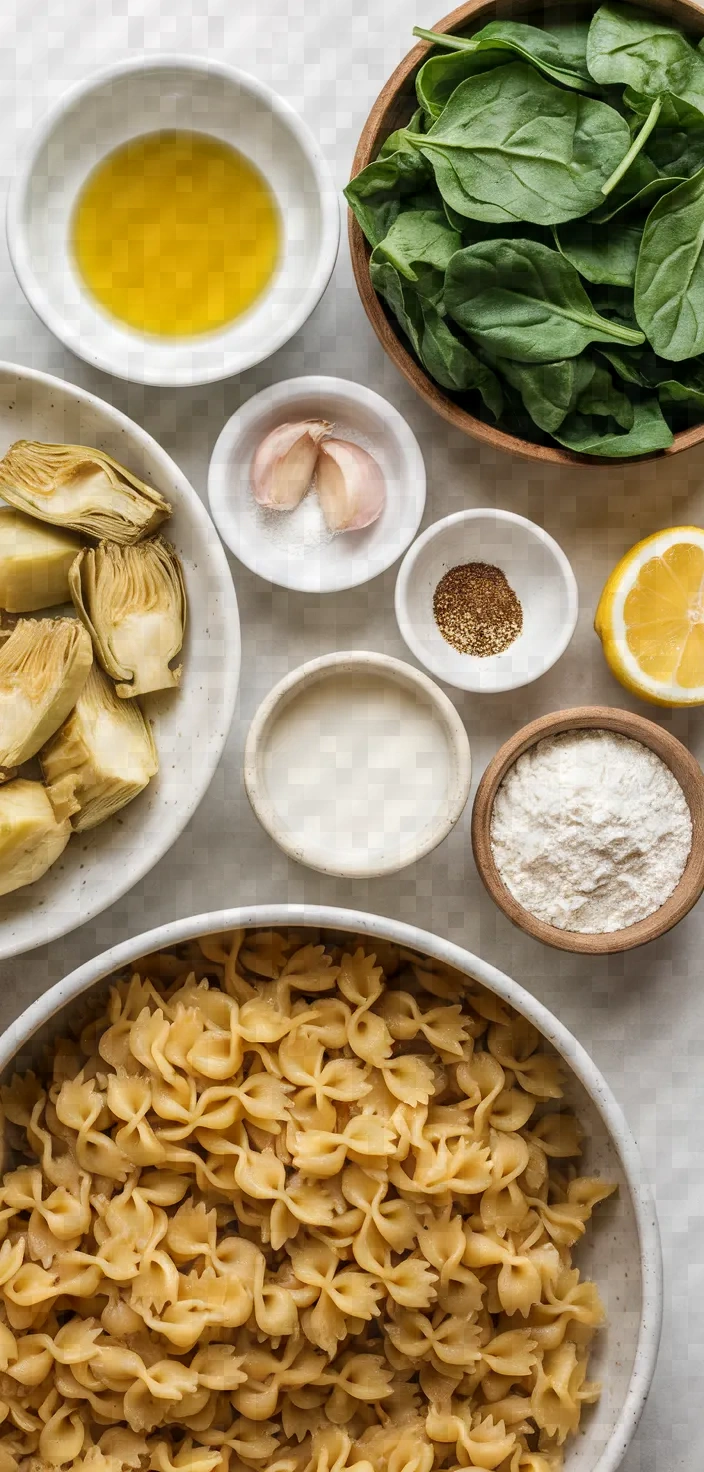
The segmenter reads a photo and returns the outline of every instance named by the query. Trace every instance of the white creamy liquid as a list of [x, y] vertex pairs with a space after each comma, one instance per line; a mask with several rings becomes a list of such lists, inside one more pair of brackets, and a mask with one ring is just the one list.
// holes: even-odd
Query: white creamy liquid
[[281, 711], [271, 730], [265, 764], [265, 777], [269, 799], [303, 859], [324, 865], [331, 852], [348, 867], [387, 863], [417, 849], [419, 836], [447, 810], [450, 757], [446, 735], [430, 703], [408, 688], [377, 675], [364, 676], [334, 671], [298, 694]]

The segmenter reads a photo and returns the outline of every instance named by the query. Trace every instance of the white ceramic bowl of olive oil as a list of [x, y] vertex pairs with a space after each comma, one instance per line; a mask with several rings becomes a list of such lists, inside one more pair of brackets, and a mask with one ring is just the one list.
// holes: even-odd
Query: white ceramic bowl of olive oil
[[289, 104], [253, 77], [211, 59], [170, 56], [119, 62], [69, 91], [33, 136], [17, 170], [8, 201], [7, 227], [9, 251], [20, 285], [36, 313], [66, 346], [96, 367], [128, 380], [166, 387], [212, 382], [244, 371], [279, 349], [304, 323], [321, 298], [333, 270], [339, 244], [340, 210], [335, 185], [311, 133]]

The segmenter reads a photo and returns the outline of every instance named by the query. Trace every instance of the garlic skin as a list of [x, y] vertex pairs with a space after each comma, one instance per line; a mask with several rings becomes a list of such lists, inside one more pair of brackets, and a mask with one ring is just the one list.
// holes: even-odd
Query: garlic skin
[[320, 448], [317, 463], [316, 489], [328, 530], [334, 532], [359, 530], [369, 526], [380, 516], [386, 502], [386, 487], [381, 469], [374, 457], [355, 443], [343, 440], [329, 439]]
[[281, 424], [269, 433], [260, 444], [252, 460], [251, 483], [255, 500], [262, 506], [279, 510], [292, 510], [299, 504], [311, 484], [321, 441], [332, 432], [332, 424], [320, 419]]

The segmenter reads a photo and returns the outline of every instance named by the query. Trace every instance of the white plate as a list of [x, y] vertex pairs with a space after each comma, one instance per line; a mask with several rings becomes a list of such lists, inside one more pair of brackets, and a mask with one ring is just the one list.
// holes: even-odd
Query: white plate
[[[212, 515], [225, 542], [245, 565], [266, 580], [288, 589], [325, 593], [362, 585], [388, 568], [402, 554], [417, 532], [425, 505], [426, 477], [422, 454], [416, 438], [399, 412], [378, 394], [354, 382], [333, 377], [315, 376], [287, 380], [266, 389], [247, 401], [224, 426], [213, 451], [208, 478], [208, 494]], [[292, 513], [267, 510], [255, 502], [249, 481], [253, 455], [264, 437], [279, 424], [310, 418], [333, 421], [335, 437], [353, 440], [376, 457], [384, 475], [388, 495], [380, 518], [365, 530], [329, 535], [313, 490]]]
[[[312, 134], [288, 103], [255, 78], [221, 62], [204, 58], [166, 55], [120, 61], [69, 91], [37, 130], [17, 168], [8, 200], [7, 226], [9, 251], [20, 285], [37, 314], [70, 349], [99, 368], [129, 380], [164, 386], [200, 384], [242, 372], [275, 352], [302, 326], [322, 296], [334, 267], [339, 242], [340, 204], [335, 184]], [[108, 152], [145, 133], [177, 128], [207, 133], [239, 149], [263, 173], [278, 203], [283, 237], [280, 264], [268, 289], [246, 314], [219, 330], [193, 337], [166, 339], [135, 331], [106, 313], [86, 290], [74, 262], [70, 236], [74, 207], [87, 177]]]
[[175, 546], [184, 565], [189, 610], [181, 689], [145, 697], [144, 710], [153, 724], [161, 768], [146, 790], [114, 818], [92, 831], [73, 836], [61, 857], [41, 880], [0, 899], [0, 960], [61, 937], [99, 914], [140, 880], [170, 848], [196, 810], [209, 785], [224, 746], [233, 716], [240, 670], [240, 640], [237, 601], [226, 557], [205, 509], [182, 472], [153, 438], [121, 413], [84, 390], [43, 373], [0, 362], [0, 456], [18, 439], [81, 443], [106, 451], [165, 494], [174, 511], [162, 530]]
[[434, 958], [473, 978], [529, 1018], [566, 1063], [565, 1097], [585, 1128], [579, 1173], [599, 1175], [619, 1183], [619, 1193], [597, 1208], [583, 1243], [575, 1251], [575, 1259], [585, 1276], [595, 1279], [606, 1308], [607, 1324], [595, 1339], [589, 1367], [590, 1378], [601, 1380], [604, 1389], [596, 1407], [584, 1407], [579, 1435], [565, 1443], [565, 1472], [616, 1472], [631, 1442], [653, 1378], [662, 1317], [662, 1269], [656, 1213], [639, 1152], [622, 1111], [594, 1062], [565, 1026], [520, 985], [475, 955], [409, 924], [341, 908], [281, 903], [227, 910], [172, 922], [110, 949], [71, 974], [30, 1006], [0, 1039], [0, 1070], [10, 1070], [13, 1057], [24, 1068], [41, 1059], [41, 1048], [85, 1015], [84, 993], [104, 994], [111, 974], [124, 971], [141, 957], [188, 942], [191, 938], [245, 927], [310, 929], [316, 941], [319, 930], [332, 931], [338, 941], [351, 935], [366, 937], [373, 951], [375, 937]]

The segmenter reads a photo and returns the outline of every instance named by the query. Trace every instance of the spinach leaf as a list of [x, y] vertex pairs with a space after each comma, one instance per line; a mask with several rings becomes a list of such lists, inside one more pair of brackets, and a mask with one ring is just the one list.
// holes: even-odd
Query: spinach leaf
[[590, 27], [587, 51], [587, 65], [593, 78], [601, 84], [622, 83], [652, 99], [664, 93], [670, 93], [704, 110], [704, 57], [691, 44], [680, 30], [653, 15], [627, 6], [606, 3], [596, 12]]
[[465, 37], [414, 27], [413, 34], [457, 54], [475, 55], [487, 52], [507, 52], [509, 61], [513, 55], [531, 64], [538, 70], [559, 83], [575, 90], [592, 93], [596, 90], [586, 64], [586, 46], [580, 54], [577, 29], [548, 31], [520, 22], [498, 20], [489, 23], [472, 36]]
[[478, 391], [487, 407], [498, 420], [503, 410], [501, 387], [495, 375], [454, 333], [431, 301], [420, 296], [412, 285], [400, 276], [394, 265], [378, 255], [378, 246], [371, 256], [370, 275], [375, 289], [386, 301], [409, 340], [416, 355], [432, 377], [440, 386], [455, 392]]
[[467, 247], [454, 255], [446, 271], [444, 300], [448, 312], [471, 337], [490, 353], [524, 362], [545, 363], [579, 355], [590, 342], [602, 341], [636, 345], [644, 340], [641, 333], [598, 315], [588, 297], [575, 268], [557, 252], [530, 240], [511, 241], [498, 239]]
[[629, 148], [630, 134], [625, 120], [607, 105], [577, 93], [563, 91], [520, 62], [466, 80], [455, 90], [441, 115], [426, 135], [409, 134], [407, 141], [431, 163], [441, 195], [460, 215], [501, 224], [524, 220], [548, 226], [585, 214], [602, 200], [602, 186]]
[[396, 269], [389, 261], [377, 256], [378, 247], [375, 247], [370, 260], [370, 277], [376, 291], [390, 307], [417, 356], [420, 357], [423, 322], [421, 303], [418, 294], [405, 282]]
[[634, 405], [634, 418], [632, 427], [627, 432], [619, 433], [596, 423], [592, 417], [575, 412], [566, 419], [554, 437], [561, 444], [579, 453], [614, 458], [646, 455], [670, 447], [673, 442], [673, 434], [663, 416], [657, 398], [651, 397], [642, 400]]
[[430, 210], [404, 210], [396, 219], [383, 239], [376, 248], [376, 256], [385, 256], [396, 268], [399, 273], [410, 281], [417, 282], [419, 278], [418, 266], [426, 265], [443, 274], [453, 254], [461, 247], [461, 235], [450, 227], [442, 210]]
[[695, 356], [704, 350], [704, 168], [697, 175], [676, 187], [655, 205], [646, 221], [639, 255], [635, 286], [635, 308], [637, 320], [656, 352], [667, 359], [678, 361]]
[[590, 220], [577, 220], [554, 229], [554, 238], [560, 252], [588, 281], [626, 287], [634, 285], [642, 230], [642, 226], [620, 222], [607, 231], [598, 228]]
[[615, 384], [609, 371], [599, 363], [593, 363], [593, 372], [589, 380], [577, 395], [576, 410], [580, 414], [613, 418], [620, 427], [629, 431], [634, 425], [634, 406], [632, 400]]
[[503, 397], [500, 382], [489, 366], [481, 362], [476, 356], [454, 333], [444, 317], [429, 304], [423, 304], [424, 325], [421, 340], [421, 360], [433, 379], [441, 386], [455, 392], [478, 391], [484, 403], [497, 421], [503, 412]]
[[[463, 237], [469, 226], [481, 230], [483, 227], [489, 234], [488, 227], [481, 226], [480, 222], [470, 222], [466, 217], [459, 214], [440, 196], [443, 210], [449, 225]], [[469, 240], [463, 243], [471, 243]]]
[[660, 175], [671, 176], [681, 179], [689, 177], [700, 170], [704, 163], [704, 116], [698, 125], [683, 127], [668, 127], [658, 128], [649, 143], [649, 154]]
[[575, 407], [580, 391], [585, 388], [594, 371], [594, 365], [583, 355], [544, 364], [527, 364], [504, 358], [492, 359], [493, 364], [507, 382], [519, 392], [523, 403], [535, 424], [545, 431], [552, 433], [559, 428], [567, 414]]
[[562, 56], [570, 68], [584, 78], [590, 78], [587, 62], [587, 49], [590, 20], [567, 20], [546, 18], [541, 29], [555, 40]]
[[[661, 105], [658, 120], [658, 130], [666, 129], [699, 130], [704, 126], [704, 115], [700, 108], [689, 103], [669, 92], [659, 93], [658, 100]], [[648, 117], [653, 105], [652, 98], [630, 87], [624, 90], [623, 100], [630, 113], [641, 119]]]
[[680, 370], [674, 370], [671, 363], [655, 354], [649, 349], [630, 349], [601, 344], [596, 350], [600, 356], [607, 360], [623, 381], [641, 388], [657, 389], [660, 400], [664, 403], [691, 403], [704, 408], [704, 364], [700, 358], [687, 363]]
[[689, 405], [704, 413], [704, 371], [700, 367], [695, 374], [687, 375], [682, 375], [677, 379], [665, 379], [657, 385], [658, 395], [660, 402], [666, 405]]
[[374, 246], [383, 239], [400, 212], [404, 196], [421, 188], [430, 176], [430, 170], [423, 156], [412, 148], [403, 148], [387, 157], [376, 159], [350, 181], [344, 191], [347, 201], [370, 244]]
[[606, 359], [623, 381], [634, 386], [643, 387], [654, 387], [651, 377], [645, 372], [643, 367], [646, 356], [640, 349], [632, 349], [609, 345], [599, 345], [596, 350], [600, 356]]
[[406, 127], [394, 131], [386, 138], [379, 151], [376, 159], [383, 159], [388, 158], [399, 152], [408, 151], [408, 146], [406, 139], [406, 133], [422, 133], [424, 129], [424, 117], [422, 109], [417, 108]]
[[432, 56], [421, 66], [416, 78], [416, 95], [421, 108], [431, 123], [436, 120], [459, 85], [470, 77], [510, 63], [512, 59], [510, 52], [486, 49], [474, 51], [454, 51]]
[[685, 180], [670, 176], [654, 178], [644, 185], [632, 196], [618, 199], [615, 193], [605, 205], [591, 213], [589, 218], [595, 224], [599, 225], [618, 219], [631, 218], [634, 214], [648, 212], [656, 202]]

